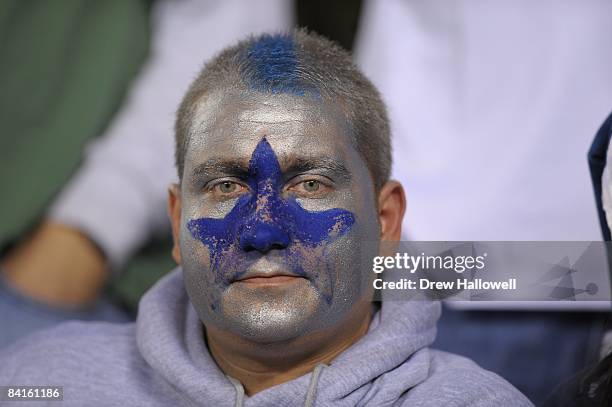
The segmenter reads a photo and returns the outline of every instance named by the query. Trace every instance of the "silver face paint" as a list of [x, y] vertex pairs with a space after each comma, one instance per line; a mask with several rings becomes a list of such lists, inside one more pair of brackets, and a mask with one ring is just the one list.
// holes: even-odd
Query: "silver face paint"
[[[186, 155], [181, 191], [182, 212], [181, 217], [180, 248], [187, 292], [203, 323], [241, 336], [256, 342], [274, 342], [302, 336], [333, 325], [346, 318], [353, 305], [364, 298], [371, 298], [371, 269], [361, 269], [362, 249], [373, 245], [361, 245], [366, 241], [378, 241], [380, 234], [371, 177], [364, 161], [352, 145], [350, 127], [339, 109], [328, 102], [285, 94], [269, 95], [254, 92], [213, 95], [200, 105], [195, 116]], [[265, 136], [277, 157], [287, 186], [313, 178], [327, 182], [325, 192], [315, 197], [296, 195], [296, 201], [306, 211], [323, 211], [335, 208], [347, 210], [355, 215], [355, 222], [347, 233], [322, 248], [302, 247], [305, 278], [294, 278], [289, 282], [272, 285], [248, 284], [242, 281], [220, 282], [212, 268], [209, 248], [193, 236], [186, 226], [190, 220], [201, 218], [224, 218], [234, 207], [239, 197], [219, 197], [209, 187], [224, 181], [243, 182], [220, 167], [202, 164], [223, 161], [238, 161], [247, 168], [254, 150]], [[266, 253], [237, 253], [242, 257], [231, 266], [248, 268], [245, 272], [258, 274], [281, 273], [289, 269], [282, 250], [272, 250]], [[300, 159], [315, 161], [322, 159], [338, 164], [329, 167], [313, 168], [297, 173], [285, 173], [292, 163]], [[326, 276], [318, 271], [322, 266], [333, 272]], [[289, 189], [283, 195], [293, 194]], [[247, 188], [241, 193], [250, 193]]]

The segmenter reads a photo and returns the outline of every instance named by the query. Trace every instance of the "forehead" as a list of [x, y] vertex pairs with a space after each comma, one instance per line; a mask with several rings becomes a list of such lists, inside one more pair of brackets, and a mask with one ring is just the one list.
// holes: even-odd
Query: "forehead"
[[236, 159], [248, 160], [260, 140], [265, 136], [280, 160], [293, 156], [322, 156], [339, 160], [348, 161], [358, 155], [353, 145], [353, 137], [350, 125], [342, 111], [332, 103], [321, 98], [314, 98], [285, 94], [265, 94], [257, 92], [231, 92], [222, 94], [212, 94], [199, 103], [193, 118], [185, 159], [185, 168], [212, 157], [229, 157]]

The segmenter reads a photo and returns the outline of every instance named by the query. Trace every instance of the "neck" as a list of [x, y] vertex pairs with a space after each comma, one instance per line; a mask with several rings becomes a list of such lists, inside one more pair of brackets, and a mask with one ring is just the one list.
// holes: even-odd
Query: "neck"
[[330, 364], [336, 357], [366, 334], [371, 318], [370, 303], [355, 305], [360, 309], [353, 312], [346, 320], [332, 328], [281, 342], [267, 343], [255, 343], [226, 331], [221, 331], [211, 327], [206, 327], [206, 334], [209, 350], [218, 365], [224, 373], [238, 380], [243, 384], [246, 394], [250, 396], [271, 387], [297, 378], [311, 372], [318, 364]]

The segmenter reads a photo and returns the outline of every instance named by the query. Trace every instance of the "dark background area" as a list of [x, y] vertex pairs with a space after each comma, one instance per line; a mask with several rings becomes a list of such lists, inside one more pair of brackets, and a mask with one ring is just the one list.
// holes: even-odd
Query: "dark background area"
[[295, 5], [297, 17], [297, 25], [301, 27], [305, 27], [336, 41], [349, 50], [352, 49], [362, 7], [362, 0], [338, 0], [334, 1], [314, 0], [296, 0]]

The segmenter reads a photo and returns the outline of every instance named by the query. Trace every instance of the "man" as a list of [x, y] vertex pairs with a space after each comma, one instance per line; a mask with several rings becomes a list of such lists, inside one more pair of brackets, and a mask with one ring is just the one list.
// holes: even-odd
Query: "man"
[[1, 385], [64, 385], [64, 400], [75, 405], [251, 405], [255, 406], [304, 405], [530, 405], [529, 401], [500, 377], [483, 370], [467, 359], [427, 348], [433, 340], [440, 304], [428, 302], [383, 302], [379, 308], [372, 304], [372, 273], [358, 266], [362, 257], [375, 255], [380, 240], [399, 240], [405, 203], [402, 185], [390, 180], [390, 138], [385, 108], [375, 88], [353, 65], [348, 53], [319, 36], [300, 31], [291, 34], [258, 36], [225, 50], [204, 68], [183, 99], [176, 122], [176, 162], [181, 183], [170, 187], [169, 210], [175, 243], [173, 255], [181, 268], [159, 282], [142, 299], [136, 323], [124, 325], [71, 323], [39, 334], [6, 350], [1, 356], [0, 381]]

